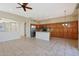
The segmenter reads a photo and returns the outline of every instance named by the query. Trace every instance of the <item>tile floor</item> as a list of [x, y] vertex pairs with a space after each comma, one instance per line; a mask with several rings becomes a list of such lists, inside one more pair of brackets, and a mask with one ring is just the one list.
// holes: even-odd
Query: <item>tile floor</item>
[[77, 40], [72, 40], [57, 38], [52, 38], [52, 40], [48, 41], [41, 40], [33, 38], [24, 38], [20, 39], [14, 40], [3, 42], [0, 43], [0, 56], [79, 56], [79, 52], [77, 48]]

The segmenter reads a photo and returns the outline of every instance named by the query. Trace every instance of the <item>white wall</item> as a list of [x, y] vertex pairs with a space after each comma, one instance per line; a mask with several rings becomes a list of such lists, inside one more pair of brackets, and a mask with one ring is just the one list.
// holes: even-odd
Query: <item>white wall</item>
[[26, 37], [30, 37], [30, 26], [31, 22], [29, 18], [26, 22]]
[[24, 23], [22, 22], [23, 23], [20, 22], [16, 24], [18, 24], [18, 26], [16, 26], [16, 29], [18, 30], [14, 31], [13, 28], [9, 28], [8, 31], [0, 32], [0, 42], [5, 41], [11, 40], [18, 39], [22, 36], [24, 35]]
[[19, 32], [0, 32], [0, 42], [11, 40], [18, 39], [20, 35], [19, 36]]
[[20, 21], [19, 26], [19, 31], [20, 37], [23, 36], [24, 36], [24, 22], [21, 23]]

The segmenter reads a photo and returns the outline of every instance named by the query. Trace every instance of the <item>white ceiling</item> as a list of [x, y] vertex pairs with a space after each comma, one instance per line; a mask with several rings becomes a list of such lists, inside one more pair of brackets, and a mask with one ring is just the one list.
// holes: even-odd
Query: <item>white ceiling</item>
[[76, 6], [76, 3], [31, 3], [27, 5], [33, 8], [32, 10], [27, 10], [27, 12], [24, 12], [22, 8], [15, 8], [19, 6], [21, 6], [16, 3], [0, 3], [0, 10], [3, 11], [15, 14], [26, 17], [29, 17], [35, 19], [41, 20], [45, 19], [50, 18], [60, 17], [65, 15], [64, 10], [66, 10], [66, 15], [68, 15], [72, 14], [72, 13], [74, 10]]

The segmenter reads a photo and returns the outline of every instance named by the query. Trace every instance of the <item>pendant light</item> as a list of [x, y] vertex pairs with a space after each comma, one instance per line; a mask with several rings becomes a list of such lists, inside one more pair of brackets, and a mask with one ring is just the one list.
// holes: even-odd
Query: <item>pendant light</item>
[[[66, 15], [67, 17], [66, 12], [66, 10], [64, 10], [65, 17], [64, 15], [65, 22], [66, 20]], [[61, 25], [64, 25], [62, 26], [68, 27], [68, 23], [65, 23]]]

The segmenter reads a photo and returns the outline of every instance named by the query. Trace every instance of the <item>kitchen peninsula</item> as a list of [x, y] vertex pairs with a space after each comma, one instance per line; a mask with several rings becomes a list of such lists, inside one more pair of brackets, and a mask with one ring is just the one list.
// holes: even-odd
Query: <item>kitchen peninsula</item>
[[45, 40], [49, 41], [50, 39], [50, 32], [38, 31], [36, 33], [36, 38], [38, 39]]
[[49, 41], [50, 39], [50, 33], [48, 29], [48, 28], [43, 26], [43, 27], [40, 28], [40, 31], [36, 31], [36, 38], [38, 39], [45, 40]]

